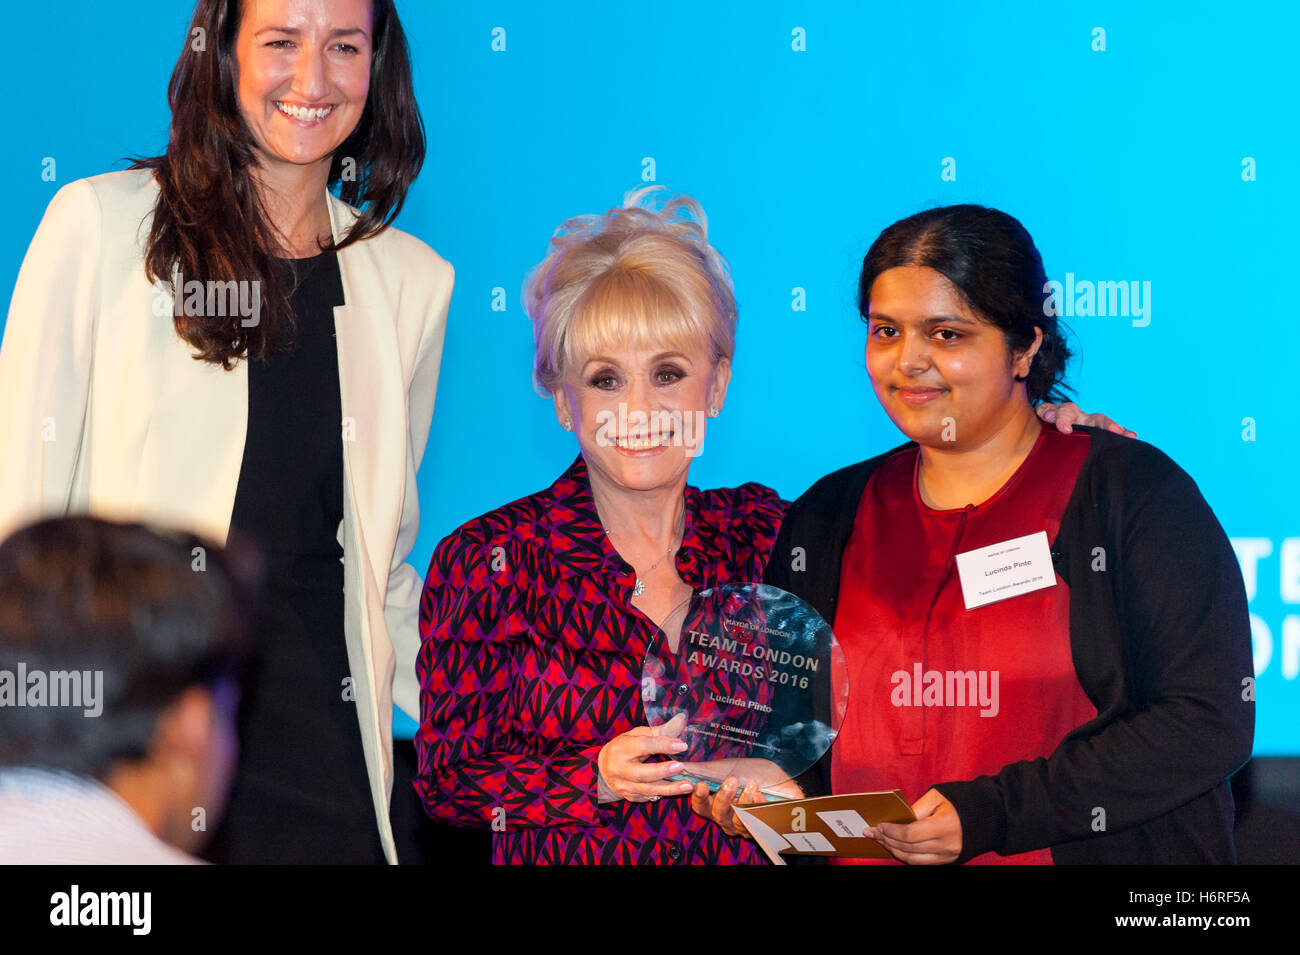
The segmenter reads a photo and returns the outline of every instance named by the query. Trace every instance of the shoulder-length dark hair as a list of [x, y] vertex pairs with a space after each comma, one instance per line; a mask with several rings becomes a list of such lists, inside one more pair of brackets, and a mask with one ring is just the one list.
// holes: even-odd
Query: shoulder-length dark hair
[[[160, 187], [146, 248], [145, 271], [152, 282], [170, 285], [176, 269], [190, 282], [260, 281], [262, 303], [257, 322], [249, 327], [223, 316], [187, 314], [183, 304], [174, 320], [177, 334], [196, 349], [195, 358], [230, 369], [240, 357], [264, 357], [293, 338], [294, 321], [280, 263], [275, 260], [279, 245], [251, 176], [255, 163], [252, 138], [238, 106], [235, 47], [243, 6], [242, 0], [199, 0], [167, 91], [173, 119], [165, 155], [135, 160], [130, 168], [153, 170]], [[328, 184], [345, 201], [363, 211], [342, 241], [325, 243], [321, 251], [337, 251], [382, 232], [400, 212], [409, 186], [422, 168], [426, 147], [425, 131], [414, 94], [407, 41], [392, 0], [372, 0], [372, 59], [368, 99], [357, 127], [333, 155]]]
[[1042, 330], [1043, 340], [1032, 361], [1025, 385], [1030, 403], [1046, 400], [1058, 403], [1066, 399], [1065, 369], [1072, 354], [1065, 341], [1054, 308], [1045, 307], [1048, 286], [1041, 256], [1027, 230], [1013, 215], [971, 203], [924, 210], [890, 225], [872, 244], [864, 259], [859, 281], [858, 306], [863, 321], [868, 322], [871, 291], [876, 279], [887, 269], [904, 266], [928, 267], [944, 275], [975, 314], [999, 328], [1012, 352], [1023, 351], [1033, 344], [1035, 325]]

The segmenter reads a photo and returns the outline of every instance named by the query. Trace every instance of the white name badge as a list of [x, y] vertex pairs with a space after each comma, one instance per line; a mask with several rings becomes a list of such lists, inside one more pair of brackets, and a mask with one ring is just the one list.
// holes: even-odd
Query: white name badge
[[1057, 583], [1046, 531], [1039, 532], [958, 554], [956, 560], [966, 608], [970, 610], [995, 602], [1053, 586]]

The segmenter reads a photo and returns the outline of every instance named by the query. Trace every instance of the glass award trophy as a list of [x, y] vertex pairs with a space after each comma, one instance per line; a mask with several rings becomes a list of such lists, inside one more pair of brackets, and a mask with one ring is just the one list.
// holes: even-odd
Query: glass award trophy
[[715, 792], [728, 777], [737, 777], [741, 790], [752, 779], [769, 801], [803, 797], [795, 778], [818, 762], [836, 737], [847, 706], [848, 685], [844, 657], [828, 623], [801, 598], [768, 584], [747, 583], [700, 590], [670, 615], [647, 651], [640, 690], [648, 725], [687, 741], [688, 749], [672, 758], [684, 763], [678, 779], [703, 780]]

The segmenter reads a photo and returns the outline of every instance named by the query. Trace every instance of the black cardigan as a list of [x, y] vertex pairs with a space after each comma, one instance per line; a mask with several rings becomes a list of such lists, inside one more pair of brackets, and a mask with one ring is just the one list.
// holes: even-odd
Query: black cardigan
[[[1234, 863], [1234, 806], [1227, 778], [1250, 757], [1254, 726], [1253, 669], [1247, 603], [1240, 569], [1227, 537], [1190, 476], [1152, 445], [1087, 427], [1092, 442], [1051, 547], [1055, 569], [1070, 588], [1070, 639], [1075, 672], [1099, 716], [1067, 734], [1050, 757], [1012, 763], [996, 774], [965, 781], [935, 781], [934, 785], [955, 807], [962, 823], [961, 863], [989, 850], [1008, 855], [1050, 846], [1055, 863]], [[764, 581], [803, 597], [833, 625], [844, 552], [869, 475], [893, 451], [824, 476], [792, 505], [775, 545]], [[829, 753], [807, 782], [829, 793]]]

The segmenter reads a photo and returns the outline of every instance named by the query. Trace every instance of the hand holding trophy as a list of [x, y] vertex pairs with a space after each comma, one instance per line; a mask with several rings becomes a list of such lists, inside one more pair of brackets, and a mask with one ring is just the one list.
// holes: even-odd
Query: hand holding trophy
[[674, 756], [683, 766], [675, 778], [697, 781], [692, 800], [696, 812], [716, 819], [731, 835], [742, 831], [731, 812], [730, 805], [799, 798], [805, 794], [795, 780], [822, 757], [836, 736], [847, 705], [848, 688], [843, 656], [829, 625], [804, 601], [778, 588], [762, 584], [726, 585], [698, 592], [671, 614], [647, 653], [642, 678], [642, 699], [649, 727], [671, 725], [687, 748]]

